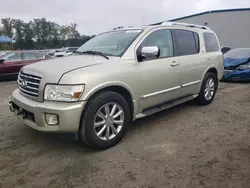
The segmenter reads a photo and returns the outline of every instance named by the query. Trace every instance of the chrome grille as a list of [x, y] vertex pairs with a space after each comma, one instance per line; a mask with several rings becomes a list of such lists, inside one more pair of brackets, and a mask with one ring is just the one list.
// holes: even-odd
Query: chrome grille
[[20, 72], [18, 76], [18, 84], [19, 90], [25, 94], [35, 97], [38, 97], [39, 87], [41, 81], [41, 77], [34, 75], [24, 73]]

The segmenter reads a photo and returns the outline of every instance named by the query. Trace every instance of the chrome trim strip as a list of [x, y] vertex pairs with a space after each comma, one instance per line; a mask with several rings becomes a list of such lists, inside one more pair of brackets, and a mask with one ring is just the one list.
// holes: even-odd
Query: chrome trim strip
[[[26, 88], [31, 89], [38, 91], [38, 88], [32, 87], [31, 87], [27, 85]], [[20, 82], [18, 81], [19, 86], [20, 84]], [[22, 87], [22, 89], [23, 89], [23, 88]]]
[[42, 78], [33, 77], [25, 75], [21, 73], [20, 76], [21, 76], [32, 79], [40, 81], [41, 79]]
[[154, 96], [162, 94], [168, 92], [176, 90], [181, 88], [181, 86], [178, 86], [164, 90], [149, 94], [142, 96], [143, 99]]
[[187, 83], [182, 85], [182, 87], [185, 87], [196, 84], [201, 82], [201, 80], [198, 80], [193, 82]]
[[[30, 82], [25, 80], [26, 83], [27, 81], [27, 83], [39, 86], [40, 84], [34, 82]], [[24, 80], [20, 78], [18, 80], [22, 81]], [[33, 89], [33, 88], [32, 87], [32, 89]]]
[[38, 93], [36, 93], [26, 90], [22, 89], [19, 85], [19, 88], [22, 92], [29, 93], [33, 95], [38, 96]]

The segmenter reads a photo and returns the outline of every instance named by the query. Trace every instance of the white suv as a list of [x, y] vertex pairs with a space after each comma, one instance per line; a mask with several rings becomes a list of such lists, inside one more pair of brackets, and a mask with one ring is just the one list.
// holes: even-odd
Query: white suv
[[18, 87], [13, 93], [10, 108], [22, 122], [37, 130], [47, 132], [76, 132], [84, 143], [93, 148], [104, 149], [113, 146], [122, 139], [132, 121], [155, 113], [193, 99], [202, 105], [210, 104], [214, 98], [217, 89], [218, 83], [223, 74], [223, 57], [216, 34], [207, 27], [189, 24], [163, 23], [158, 25], [136, 28], [126, 28], [103, 33], [93, 38], [81, 46], [74, 55], [62, 58], [57, 58], [26, 66], [19, 72]]

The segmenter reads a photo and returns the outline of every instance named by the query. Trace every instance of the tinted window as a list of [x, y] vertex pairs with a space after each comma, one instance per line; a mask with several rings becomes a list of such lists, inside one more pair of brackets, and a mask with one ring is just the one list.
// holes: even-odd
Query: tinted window
[[11, 54], [7, 54], [4, 58], [6, 62], [21, 61], [22, 60], [21, 57], [20, 53], [15, 53]]
[[34, 53], [23, 53], [23, 59], [26, 60], [30, 60], [37, 59], [36, 54]]
[[173, 56], [173, 44], [172, 40], [171, 31], [169, 30], [159, 30], [152, 33], [145, 39], [141, 45], [141, 47], [152, 46], [157, 46], [160, 50], [160, 56], [158, 57], [166, 57]]
[[199, 53], [199, 37], [197, 33], [191, 31], [183, 30], [174, 30], [174, 33], [177, 47], [178, 51], [178, 55], [189, 55]]
[[205, 42], [206, 52], [212, 52], [219, 51], [219, 46], [216, 36], [212, 33], [205, 33], [203, 34]]

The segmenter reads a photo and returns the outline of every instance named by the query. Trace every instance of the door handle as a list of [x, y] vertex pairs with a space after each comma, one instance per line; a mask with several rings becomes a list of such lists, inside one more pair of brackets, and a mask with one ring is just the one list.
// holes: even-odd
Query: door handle
[[180, 64], [175, 61], [174, 60], [171, 64], [172, 67], [180, 66], [178, 65]]

